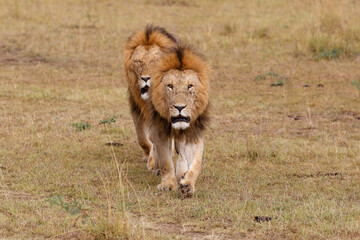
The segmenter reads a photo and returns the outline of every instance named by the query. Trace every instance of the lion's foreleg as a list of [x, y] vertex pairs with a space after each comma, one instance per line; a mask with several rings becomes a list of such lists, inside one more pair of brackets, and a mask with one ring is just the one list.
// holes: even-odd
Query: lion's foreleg
[[178, 153], [177, 149], [175, 145], [176, 143], [175, 144], [175, 140], [176, 139], [172, 138], [172, 155], [174, 156]]
[[164, 136], [159, 135], [158, 133], [153, 134], [154, 153], [154, 157], [156, 161], [160, 168], [161, 176], [161, 183], [157, 187], [157, 189], [162, 191], [173, 190], [177, 189], [177, 182], [175, 176], [174, 165], [172, 159], [172, 142], [171, 138]]
[[195, 184], [200, 174], [201, 170], [202, 158], [204, 146], [204, 142], [202, 136], [197, 142], [193, 143], [186, 143], [184, 151], [186, 156], [187, 163], [189, 164], [189, 168], [188, 170], [180, 181], [180, 185], [181, 191], [185, 197], [191, 196], [195, 191]]
[[185, 139], [177, 139], [175, 142], [175, 146], [176, 150], [178, 153], [178, 158], [176, 162], [176, 177], [177, 181], [179, 181], [183, 178], [185, 174], [188, 170], [189, 168], [189, 164], [187, 160], [188, 155], [186, 151], [186, 143]]

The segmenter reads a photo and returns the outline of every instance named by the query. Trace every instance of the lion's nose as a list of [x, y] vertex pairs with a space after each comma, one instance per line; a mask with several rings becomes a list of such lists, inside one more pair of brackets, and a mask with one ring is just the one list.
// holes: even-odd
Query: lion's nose
[[186, 108], [187, 105], [183, 106], [175, 106], [174, 104], [174, 108], [178, 109], [179, 113], [180, 113], [182, 109]]
[[141, 78], [144, 82], [145, 80], [145, 84], [148, 80], [150, 80], [151, 77], [147, 76], [142, 76]]

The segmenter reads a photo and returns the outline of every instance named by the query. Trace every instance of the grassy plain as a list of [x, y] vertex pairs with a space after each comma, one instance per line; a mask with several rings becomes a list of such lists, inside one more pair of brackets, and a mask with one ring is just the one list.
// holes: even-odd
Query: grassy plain
[[[0, 0], [0, 238], [21, 239], [57, 238], [62, 239], [360, 239], [360, 90], [350, 81], [360, 81], [360, 2], [347, 0], [292, 1], [230, 0], [164, 0], [102, 1]], [[181, 199], [179, 192], [157, 192], [156, 185], [160, 179], [146, 171], [136, 139], [128, 104], [122, 62], [122, 48], [127, 37], [134, 31], [143, 27], [148, 23], [158, 24], [198, 47], [208, 58], [212, 68], [212, 123], [206, 134], [203, 170], [197, 184], [197, 193], [190, 199]], [[254, 216], [272, 217], [270, 221], [254, 222]], [[98, 125], [98, 123], [117, 115], [116, 122]], [[122, 143], [117, 146], [106, 146], [108, 142]]]

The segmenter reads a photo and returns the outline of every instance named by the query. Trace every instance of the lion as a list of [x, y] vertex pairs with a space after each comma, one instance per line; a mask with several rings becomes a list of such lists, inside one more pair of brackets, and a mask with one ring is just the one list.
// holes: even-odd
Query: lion
[[[153, 145], [154, 157], [161, 170], [161, 181], [157, 188], [159, 190], [164, 191], [177, 189], [179, 183], [183, 197], [190, 197], [195, 191], [195, 184], [200, 174], [204, 147], [204, 141], [203, 132], [208, 124], [209, 120], [209, 81], [210, 69], [206, 60], [201, 54], [197, 53], [191, 45], [178, 44], [162, 57], [153, 69], [153, 75], [152, 86], [150, 89], [150, 100], [149, 108], [151, 115], [151, 124], [150, 128], [153, 140]], [[175, 139], [175, 149], [178, 154], [178, 158], [176, 162], [176, 174], [172, 158], [172, 140]]]
[[151, 83], [151, 69], [161, 56], [163, 52], [172, 47], [176, 46], [179, 40], [175, 35], [171, 34], [161, 27], [151, 25], [147, 25], [145, 29], [137, 32], [130, 36], [125, 45], [124, 56], [125, 74], [128, 85], [129, 100], [131, 108], [131, 112], [137, 135], [138, 142], [144, 151], [143, 160], [148, 162], [150, 152], [152, 144], [149, 138], [149, 113], [147, 101], [149, 96], [148, 93]]

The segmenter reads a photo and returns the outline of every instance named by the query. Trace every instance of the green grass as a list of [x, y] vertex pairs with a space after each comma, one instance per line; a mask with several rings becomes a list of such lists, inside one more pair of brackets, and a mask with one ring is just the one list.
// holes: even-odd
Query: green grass
[[[0, 238], [23, 239], [59, 238], [64, 239], [291, 239], [358, 239], [360, 235], [360, 157], [360, 131], [359, 90], [350, 82], [360, 75], [359, 63], [360, 39], [359, 17], [360, 5], [355, 1], [234, 1], [161, 1], [49, 1], [1, 0], [0, 6]], [[161, 179], [147, 171], [141, 159], [142, 151], [137, 142], [127, 97], [127, 90], [122, 63], [123, 45], [130, 33], [150, 23], [160, 24], [198, 47], [208, 58], [212, 69], [211, 86], [212, 119], [210, 128], [206, 131], [203, 167], [196, 188], [198, 192], [190, 199], [182, 199], [179, 192], [158, 192], [155, 187]], [[254, 221], [259, 217], [271, 217], [270, 221]], [[320, 53], [329, 61], [317, 59]], [[335, 49], [339, 50], [339, 54], [331, 53]], [[270, 87], [282, 83], [282, 87]]]
[[351, 82], [355, 87], [356, 85], [356, 87], [360, 92], [360, 82], [355, 80], [352, 80]]
[[75, 127], [77, 131], [83, 131], [91, 127], [89, 123], [77, 122], [76, 123], [72, 123], [71, 126]]
[[326, 50], [322, 47], [321, 47], [317, 56], [316, 55], [316, 59], [327, 59], [329, 60], [339, 58], [339, 57], [341, 53], [341, 51], [337, 49], [336, 48], [331, 50], [330, 52], [330, 50]]

